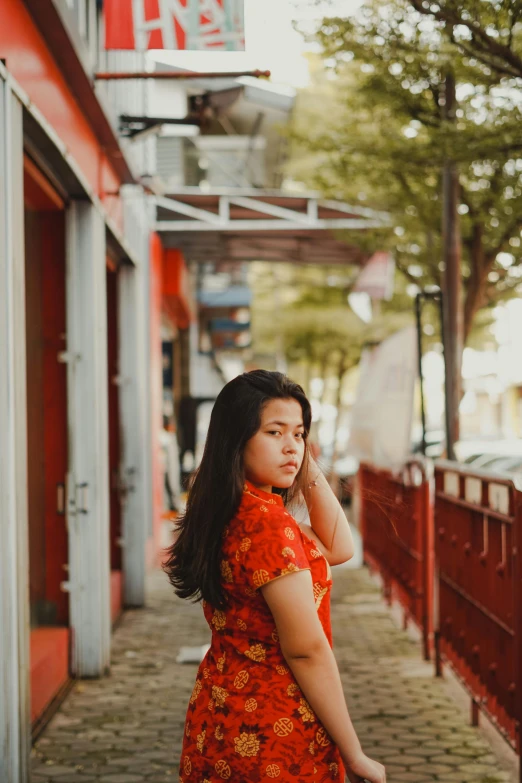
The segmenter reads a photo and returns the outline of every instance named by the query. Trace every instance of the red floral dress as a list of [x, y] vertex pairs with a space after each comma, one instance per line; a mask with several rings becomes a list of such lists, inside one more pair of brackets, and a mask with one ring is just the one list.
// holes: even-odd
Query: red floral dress
[[180, 768], [180, 783], [214, 783], [225, 780], [235, 783], [259, 783], [276, 779], [281, 783], [319, 783], [345, 780], [345, 773], [338, 750], [306, 701], [282, 654], [273, 617], [259, 588], [270, 581], [291, 572], [306, 569], [311, 570], [316, 607], [327, 638], [331, 645], [330, 602], [331, 578], [329, 565], [314, 541], [306, 536], [286, 509], [280, 496], [262, 491], [247, 482], [238, 512], [228, 525], [223, 544], [221, 574], [229, 602], [226, 611], [216, 610], [204, 602], [204, 612], [212, 632], [211, 646], [199, 669], [187, 712]]

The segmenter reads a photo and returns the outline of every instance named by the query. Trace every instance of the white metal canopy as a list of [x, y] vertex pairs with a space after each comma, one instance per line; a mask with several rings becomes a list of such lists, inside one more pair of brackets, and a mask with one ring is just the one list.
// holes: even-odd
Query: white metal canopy
[[261, 260], [316, 264], [331, 264], [364, 263], [367, 255], [358, 248], [336, 238], [336, 231], [381, 229], [390, 225], [389, 216], [385, 213], [330, 200], [322, 200], [317, 193], [296, 194], [273, 190], [215, 188], [207, 191], [196, 187], [187, 187], [167, 196], [156, 196], [157, 216], [155, 230], [161, 234], [164, 246], [181, 248], [189, 260], [200, 262], [209, 261], [248, 261]]

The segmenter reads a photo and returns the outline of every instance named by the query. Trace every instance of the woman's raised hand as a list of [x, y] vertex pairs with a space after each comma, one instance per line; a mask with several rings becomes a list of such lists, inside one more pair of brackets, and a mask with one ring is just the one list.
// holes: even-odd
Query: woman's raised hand
[[369, 758], [363, 752], [361, 755], [349, 762], [345, 761], [346, 773], [350, 783], [363, 783], [363, 781], [368, 781], [368, 783], [386, 783], [386, 778], [385, 767], [380, 763]]

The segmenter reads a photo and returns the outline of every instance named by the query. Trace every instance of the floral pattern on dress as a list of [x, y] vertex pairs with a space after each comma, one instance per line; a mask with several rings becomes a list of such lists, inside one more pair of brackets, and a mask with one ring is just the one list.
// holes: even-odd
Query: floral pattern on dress
[[200, 665], [187, 712], [180, 768], [180, 783], [217, 783], [226, 779], [238, 783], [262, 783], [273, 779], [281, 783], [340, 783], [346, 779], [339, 751], [307, 702], [283, 656], [273, 618], [260, 589], [270, 581], [299, 570], [311, 570], [315, 605], [326, 636], [331, 644], [330, 604], [331, 574], [327, 561], [317, 547], [317, 543], [302, 532], [294, 518], [287, 512], [280, 496], [262, 491], [246, 481], [240, 507], [228, 526], [224, 539], [220, 566], [223, 586], [229, 599], [226, 610], [216, 610], [205, 602], [203, 609], [212, 633], [211, 647]]

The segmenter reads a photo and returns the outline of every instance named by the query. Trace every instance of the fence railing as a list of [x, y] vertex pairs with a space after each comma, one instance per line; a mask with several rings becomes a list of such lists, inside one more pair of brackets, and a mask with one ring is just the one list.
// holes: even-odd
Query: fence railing
[[481, 709], [520, 756], [522, 752], [521, 730], [522, 714], [522, 490], [509, 475], [496, 475], [454, 462], [436, 461], [434, 480], [430, 481], [420, 466], [410, 465], [398, 476], [364, 463], [359, 470], [360, 523], [365, 563], [380, 573], [388, 601], [397, 600], [404, 607], [406, 619], [412, 618], [423, 633], [425, 658], [431, 657], [433, 635], [436, 673], [441, 675], [443, 663], [451, 668], [471, 695], [471, 720], [476, 726]]
[[430, 501], [430, 483], [422, 465], [412, 463], [398, 476], [393, 476], [389, 471], [381, 470], [367, 464], [362, 465], [359, 472], [359, 493], [361, 532], [365, 562], [380, 574], [388, 602], [397, 601], [403, 606], [405, 626], [411, 618], [422, 632], [425, 659], [429, 659], [433, 644], [433, 526], [432, 505]]
[[512, 480], [450, 462], [438, 461], [435, 471], [435, 541], [437, 568], [438, 622], [436, 637], [436, 662], [439, 673], [442, 660], [450, 666], [472, 695], [472, 723], [478, 723], [478, 710], [482, 709], [517, 751], [521, 753], [520, 724], [522, 717], [522, 495]]

